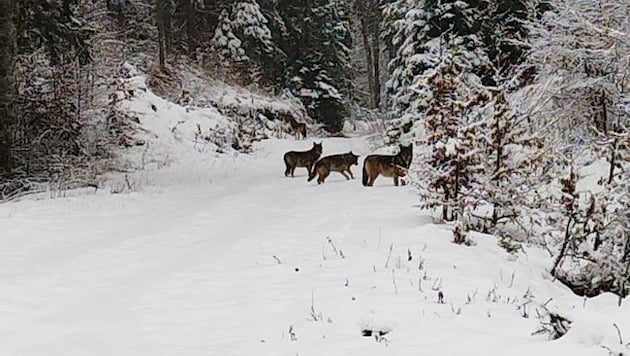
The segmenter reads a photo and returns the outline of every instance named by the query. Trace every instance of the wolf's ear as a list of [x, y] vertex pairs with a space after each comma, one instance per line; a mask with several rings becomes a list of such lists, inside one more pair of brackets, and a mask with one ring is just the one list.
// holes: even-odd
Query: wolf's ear
[[352, 151], [350, 151], [348, 152], [352, 155], [354, 155]]

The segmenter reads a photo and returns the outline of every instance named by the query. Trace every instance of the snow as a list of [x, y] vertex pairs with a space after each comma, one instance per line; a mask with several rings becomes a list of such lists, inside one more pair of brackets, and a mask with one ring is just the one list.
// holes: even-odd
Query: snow
[[[390, 178], [379, 177], [373, 188], [360, 185], [361, 165], [352, 168], [357, 179], [348, 181], [334, 172], [323, 185], [306, 182], [306, 170], [298, 168], [296, 178], [284, 178], [282, 156], [285, 151], [309, 149], [313, 140], [323, 141], [324, 155], [352, 151], [363, 156], [374, 152], [367, 138], [315, 138], [302, 141], [274, 139], [257, 142], [251, 155], [200, 149], [194, 138], [196, 126], [229, 125], [214, 109], [186, 110], [147, 91], [122, 105], [139, 116], [149, 146], [131, 149], [128, 160], [145, 164], [144, 170], [127, 174], [133, 189], [112, 195], [118, 181], [112, 178], [111, 187], [57, 199], [36, 196], [0, 205], [0, 355], [305, 355], [532, 355], [606, 355], [607, 349], [628, 352], [619, 342], [613, 322], [626, 335], [630, 330], [630, 307], [611, 295], [582, 300], [548, 276], [551, 260], [546, 252], [532, 247], [512, 255], [500, 248], [495, 237], [474, 233], [474, 246], [453, 245], [449, 225], [432, 225], [429, 213], [417, 210], [417, 195], [411, 186], [394, 187]], [[542, 335], [531, 335], [540, 329], [538, 314], [545, 315], [543, 306], [573, 321], [568, 335], [550, 342]], [[388, 332], [380, 338], [362, 336], [363, 329]], [[444, 295], [444, 303], [438, 303], [439, 291]], [[143, 85], [142, 78], [134, 78], [138, 87]]]

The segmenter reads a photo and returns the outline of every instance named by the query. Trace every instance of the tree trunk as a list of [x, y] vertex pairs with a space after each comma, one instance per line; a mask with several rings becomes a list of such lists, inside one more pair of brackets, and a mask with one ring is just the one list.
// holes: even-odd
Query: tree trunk
[[193, 0], [183, 0], [183, 7], [184, 5], [183, 11], [186, 17], [186, 31], [188, 50], [189, 56], [193, 57], [196, 50], [196, 34], [194, 25], [193, 20], [195, 18], [194, 11]]
[[375, 85], [373, 56], [371, 47], [369, 39], [369, 33], [366, 19], [364, 14], [359, 14], [360, 18], [361, 30], [361, 35], [366, 56], [365, 55], [367, 68], [366, 69], [368, 80], [368, 85], [369, 99], [368, 106], [372, 108], [376, 106], [375, 105], [373, 94]]
[[569, 215], [565, 230], [565, 233], [561, 248], [550, 272], [553, 277], [557, 277], [557, 270], [560, 266], [560, 264], [565, 255], [568, 248], [571, 236], [570, 233], [570, 228], [573, 221], [573, 217]]
[[381, 104], [381, 88], [380, 79], [381, 75], [380, 70], [380, 33], [378, 23], [373, 24], [374, 29], [372, 41], [373, 46], [372, 53], [373, 83], [372, 102], [375, 108], [380, 108]]
[[611, 151], [611, 155], [609, 165], [610, 163], [609, 170], [609, 174], [607, 182], [607, 184], [611, 184], [613, 180], [614, 176], [614, 170], [616, 163], [618, 140], [619, 139], [615, 138], [612, 143]]
[[165, 53], [171, 53], [172, 49], [172, 15], [171, 17], [172, 11], [172, 4], [168, 1], [164, 2], [163, 0], [162, 7], [163, 24], [164, 32], [163, 30], [164, 38]]
[[16, 32], [13, 17], [15, 10], [15, 0], [0, 0], [0, 41], [3, 45], [3, 49], [0, 52], [0, 167], [6, 175], [10, 174], [13, 166], [12, 147], [12, 143], [13, 133], [15, 129], [16, 117], [14, 104], [16, 95], [15, 88], [15, 81], [14, 74], [16, 57]]
[[159, 58], [159, 65], [161, 71], [165, 71], [165, 17], [164, 0], [156, 0], [156, 19], [158, 31]]

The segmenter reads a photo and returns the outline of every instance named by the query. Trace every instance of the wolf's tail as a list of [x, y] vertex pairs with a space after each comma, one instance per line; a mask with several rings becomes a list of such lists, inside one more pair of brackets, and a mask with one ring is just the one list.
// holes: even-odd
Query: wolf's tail
[[365, 161], [363, 165], [362, 178], [362, 182], [363, 186], [368, 186], [368, 175], [366, 167], [366, 163]]
[[284, 159], [285, 167], [285, 176], [289, 176], [291, 171], [291, 166], [289, 160], [288, 154], [285, 154], [283, 158]]

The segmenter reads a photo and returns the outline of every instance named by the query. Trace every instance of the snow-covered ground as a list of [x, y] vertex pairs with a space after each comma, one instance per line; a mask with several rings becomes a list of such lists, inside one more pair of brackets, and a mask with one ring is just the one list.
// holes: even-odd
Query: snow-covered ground
[[[617, 308], [617, 300], [609, 295], [586, 301], [572, 296], [568, 290], [544, 276], [549, 259], [538, 249], [513, 257], [498, 247], [493, 237], [477, 235], [475, 247], [453, 245], [448, 227], [431, 225], [427, 216], [411, 206], [417, 202], [410, 187], [394, 187], [389, 179], [378, 179], [375, 187], [365, 189], [358, 179], [347, 181], [340, 175], [332, 175], [324, 185], [307, 184], [304, 170], [294, 179], [283, 177], [283, 151], [308, 147], [311, 141], [271, 140], [260, 143], [252, 157], [224, 158], [222, 177], [187, 187], [151, 189], [138, 193], [114, 194], [104, 191], [91, 195], [51, 200], [28, 200], [0, 205], [0, 355], [399, 355], [456, 355], [467, 354], [508, 355], [606, 354], [600, 345], [614, 347], [619, 344], [613, 324], [630, 333], [629, 307]], [[570, 333], [556, 342], [530, 335], [541, 327], [536, 313], [551, 298], [546, 307], [574, 320]], [[346, 152], [369, 153], [363, 139], [324, 139], [325, 153]], [[387, 331], [380, 343], [373, 337], [361, 336], [364, 329]], [[444, 294], [444, 304], [438, 303], [438, 290]]]
[[[253, 154], [216, 154], [193, 139], [196, 124], [187, 120], [223, 120], [214, 112], [199, 110], [195, 117], [147, 92], [125, 105], [138, 114], [152, 143], [129, 156], [143, 162], [146, 170], [129, 174], [107, 188], [57, 199], [35, 196], [0, 205], [0, 355], [120, 356], [125, 355], [364, 355], [606, 355], [608, 349], [629, 352], [619, 341], [616, 324], [626, 343], [630, 342], [630, 309], [626, 300], [621, 308], [611, 294], [588, 300], [573, 296], [568, 289], [548, 278], [550, 259], [546, 252], [533, 248], [512, 256], [499, 247], [494, 236], [474, 235], [475, 246], [454, 245], [448, 225], [433, 225], [428, 215], [413, 207], [418, 202], [411, 187], [394, 187], [391, 180], [381, 177], [371, 189], [360, 184], [361, 165], [352, 168], [358, 179], [348, 181], [334, 172], [325, 184], [306, 183], [306, 169], [298, 168], [296, 178], [284, 178], [283, 152], [292, 149], [309, 149], [312, 140], [301, 141], [272, 139], [256, 143]], [[354, 152], [363, 156], [373, 150], [366, 138], [323, 138], [324, 154]], [[544, 308], [573, 320], [569, 333], [555, 342], [537, 333], [546, 319]], [[378, 337], [361, 335], [370, 332], [384, 334]]]

